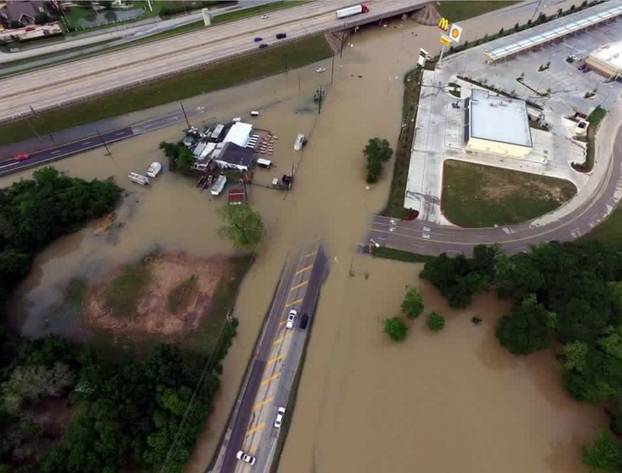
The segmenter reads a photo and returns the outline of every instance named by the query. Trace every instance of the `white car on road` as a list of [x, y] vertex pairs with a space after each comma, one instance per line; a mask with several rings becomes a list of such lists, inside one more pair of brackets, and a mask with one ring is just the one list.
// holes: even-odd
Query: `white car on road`
[[274, 425], [275, 428], [280, 428], [282, 424], [283, 418], [286, 411], [285, 407], [280, 407], [277, 409], [277, 413]]
[[294, 327], [295, 322], [297, 314], [297, 312], [295, 309], [291, 309], [288, 314], [286, 325], [287, 330], [288, 329], [293, 329]]
[[250, 455], [241, 450], [239, 450], [236, 455], [236, 458], [241, 461], [251, 465], [254, 465], [256, 461], [256, 457]]

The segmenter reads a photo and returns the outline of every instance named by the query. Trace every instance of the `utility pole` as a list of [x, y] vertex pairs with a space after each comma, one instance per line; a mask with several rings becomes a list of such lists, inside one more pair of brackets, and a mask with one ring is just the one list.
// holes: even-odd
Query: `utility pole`
[[99, 130], [96, 130], [96, 132], [101, 141], [104, 146], [106, 150], [106, 155], [109, 156], [112, 154], [106, 142], [103, 138], [104, 137], [100, 134]]
[[[25, 115], [24, 113], [23, 117], [26, 123], [30, 129], [37, 138], [41, 137], [40, 136], [33, 124], [30, 121], [28, 115]], [[21, 112], [19, 115], [20, 119], [22, 116]]]
[[189, 121], [184, 107], [182, 101], [179, 101], [180, 106], [186, 122], [188, 130], [191, 127]]
[[331, 62], [331, 74], [330, 83], [331, 87], [333, 85], [334, 73], [334, 63], [335, 57], [333, 54]]

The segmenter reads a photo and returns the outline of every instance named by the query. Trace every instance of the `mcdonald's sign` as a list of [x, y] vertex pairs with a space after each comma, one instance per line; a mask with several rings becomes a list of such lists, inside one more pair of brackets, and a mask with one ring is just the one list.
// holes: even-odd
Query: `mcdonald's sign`
[[438, 22], [438, 27], [443, 31], [447, 31], [449, 28], [449, 20], [446, 18], [441, 18]]

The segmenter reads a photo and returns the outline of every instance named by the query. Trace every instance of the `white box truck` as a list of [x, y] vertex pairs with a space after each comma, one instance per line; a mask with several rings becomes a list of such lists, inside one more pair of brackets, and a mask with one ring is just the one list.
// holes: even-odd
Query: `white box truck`
[[369, 8], [364, 4], [356, 5], [338, 10], [336, 11], [336, 15], [337, 19], [343, 19], [352, 16], [360, 14], [369, 12]]

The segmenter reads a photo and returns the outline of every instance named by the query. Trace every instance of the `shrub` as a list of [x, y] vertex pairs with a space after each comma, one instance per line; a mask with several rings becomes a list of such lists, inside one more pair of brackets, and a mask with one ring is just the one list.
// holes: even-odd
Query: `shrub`
[[407, 334], [407, 327], [401, 319], [397, 317], [393, 317], [384, 320], [384, 330], [387, 335], [394, 341], [401, 341], [405, 339]]
[[445, 326], [445, 321], [444, 317], [439, 314], [435, 312], [431, 312], [428, 316], [426, 323], [428, 328], [432, 331], [437, 332], [442, 330]]
[[424, 308], [423, 298], [420, 292], [417, 288], [411, 287], [406, 289], [407, 290], [402, 303], [401, 306], [402, 311], [410, 318], [413, 319], [417, 318], [422, 312]]

